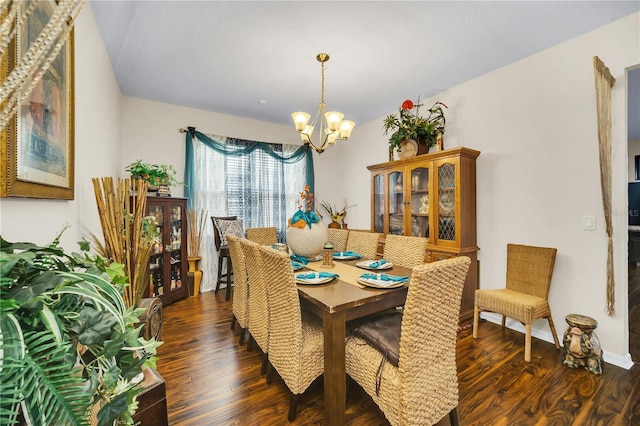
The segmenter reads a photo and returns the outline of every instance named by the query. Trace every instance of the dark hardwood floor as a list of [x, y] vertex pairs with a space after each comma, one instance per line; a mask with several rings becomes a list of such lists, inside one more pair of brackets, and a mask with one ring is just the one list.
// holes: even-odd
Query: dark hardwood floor
[[636, 266], [635, 263], [630, 263], [628, 271], [628, 291], [629, 319], [629, 351], [633, 360], [636, 364], [640, 364], [640, 266]]
[[[457, 351], [460, 400], [458, 409], [460, 425], [640, 425], [640, 364], [627, 371], [606, 363], [602, 375], [596, 376], [583, 369], [570, 369], [562, 365], [562, 353], [551, 344], [534, 338], [532, 344], [532, 363], [525, 363], [523, 359], [523, 335], [484, 321], [480, 326], [479, 339], [473, 340], [470, 328], [459, 333]], [[165, 343], [158, 350], [158, 370], [166, 381], [170, 425], [324, 425], [324, 407], [321, 381], [314, 383], [300, 399], [297, 419], [292, 423], [287, 422], [288, 392], [283, 382], [278, 378], [269, 386], [260, 375], [261, 354], [256, 350], [250, 353], [238, 345], [238, 330], [230, 331], [231, 301], [224, 301], [224, 291], [215, 296], [211, 291], [165, 307], [162, 339]], [[352, 383], [349, 392], [346, 417], [348, 425], [389, 425], [371, 399], [356, 385]], [[440, 424], [447, 425], [446, 415]], [[558, 328], [561, 336], [565, 329]]]

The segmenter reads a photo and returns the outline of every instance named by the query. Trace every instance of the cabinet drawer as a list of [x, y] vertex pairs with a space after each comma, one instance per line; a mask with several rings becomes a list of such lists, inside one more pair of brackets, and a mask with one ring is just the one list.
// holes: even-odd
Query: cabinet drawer
[[439, 252], [427, 252], [426, 255], [426, 261], [429, 262], [433, 262], [441, 260], [450, 259], [456, 257], [456, 255], [454, 254]]

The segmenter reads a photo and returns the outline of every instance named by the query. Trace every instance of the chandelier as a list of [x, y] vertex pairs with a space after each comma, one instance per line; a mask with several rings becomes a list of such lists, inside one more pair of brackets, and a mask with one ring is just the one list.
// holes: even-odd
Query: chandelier
[[[303, 142], [310, 145], [319, 153], [334, 145], [339, 140], [346, 140], [349, 138], [355, 123], [349, 120], [343, 120], [344, 114], [336, 111], [325, 112], [324, 93], [324, 70], [325, 64], [329, 59], [329, 55], [325, 53], [319, 53], [315, 58], [321, 63], [322, 71], [321, 101], [318, 109], [313, 119], [309, 125], [308, 123], [311, 116], [305, 112], [294, 112], [292, 116], [296, 129], [299, 133]], [[312, 142], [312, 137], [314, 130], [319, 125], [321, 130], [317, 132], [317, 143]]]

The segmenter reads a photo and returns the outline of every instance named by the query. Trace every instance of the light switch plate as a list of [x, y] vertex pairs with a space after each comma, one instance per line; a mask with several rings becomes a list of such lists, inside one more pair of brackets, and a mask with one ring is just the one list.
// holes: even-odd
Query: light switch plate
[[583, 219], [583, 229], [586, 230], [592, 230], [590, 231], [596, 230], [596, 217], [594, 216], [584, 216]]

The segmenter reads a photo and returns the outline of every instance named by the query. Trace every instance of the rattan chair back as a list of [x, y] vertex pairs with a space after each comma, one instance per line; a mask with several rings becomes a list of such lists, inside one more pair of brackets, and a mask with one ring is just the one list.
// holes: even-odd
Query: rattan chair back
[[391, 262], [395, 265], [406, 268], [411, 268], [425, 263], [425, 259], [427, 242], [426, 238], [410, 236], [387, 234], [385, 240], [384, 253], [383, 258]]
[[272, 245], [278, 243], [277, 231], [276, 227], [258, 227], [254, 228], [246, 228], [246, 238], [261, 245]]
[[249, 286], [244, 253], [241, 246], [240, 239], [234, 235], [227, 235], [227, 241], [232, 262], [234, 281], [234, 291], [232, 303], [232, 310], [236, 320], [242, 329], [246, 329], [248, 324], [248, 296]]
[[512, 244], [507, 244], [507, 265], [506, 288], [519, 292], [547, 299], [550, 287], [556, 257], [557, 249], [553, 248], [540, 247]]
[[328, 241], [333, 243], [334, 251], [340, 251], [338, 252], [346, 251], [347, 243], [349, 234], [349, 230], [345, 229], [332, 228], [328, 228]]
[[269, 279], [269, 290], [268, 294], [269, 306], [269, 363], [278, 373], [292, 393], [289, 420], [295, 419], [297, 396], [303, 393], [324, 370], [324, 342], [321, 322], [318, 317], [302, 314], [298, 292], [290, 259], [286, 254], [267, 247], [262, 246], [259, 250], [262, 256], [262, 262], [265, 274]]
[[268, 353], [269, 349], [269, 323], [268, 288], [259, 244], [246, 239], [241, 239], [240, 242], [245, 258], [251, 260], [246, 262], [249, 287], [248, 308], [248, 325], [250, 335], [264, 353]]
[[347, 251], [352, 251], [361, 254], [366, 259], [374, 259], [377, 257], [378, 249], [378, 244], [381, 234], [363, 231], [356, 231], [350, 230], [349, 233], [346, 248]]
[[346, 346], [346, 371], [373, 399], [392, 425], [429, 425], [438, 423], [447, 413], [457, 419], [458, 389], [456, 358], [456, 339], [462, 292], [471, 260], [466, 255], [454, 258], [421, 265], [413, 269], [402, 320], [401, 329], [398, 368], [386, 361], [382, 353], [358, 337], [349, 337]]

